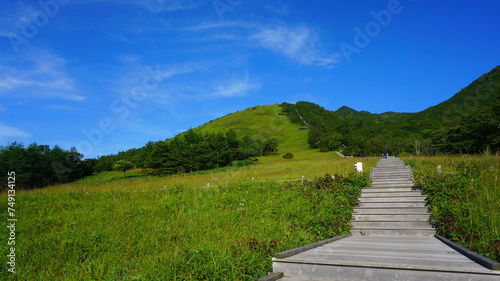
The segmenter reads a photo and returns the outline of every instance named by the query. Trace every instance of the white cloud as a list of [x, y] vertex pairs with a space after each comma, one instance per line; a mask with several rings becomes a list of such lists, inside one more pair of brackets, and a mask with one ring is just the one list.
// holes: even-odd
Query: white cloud
[[178, 29], [178, 30], [183, 31], [199, 31], [218, 30], [222, 29], [239, 28], [250, 28], [256, 26], [253, 24], [246, 24], [248, 23], [233, 21], [235, 22], [226, 21], [228, 22], [205, 22], [197, 25], [184, 27]]
[[166, 88], [167, 83], [172, 79], [183, 74], [188, 74], [199, 71], [205, 68], [202, 64], [188, 63], [167, 66], [159, 65], [145, 65], [139, 61], [133, 61], [126, 64], [125, 68], [130, 68], [120, 78], [116, 79], [117, 83], [115, 89], [119, 96], [129, 96], [138, 87], [145, 89], [147, 98], [157, 98], [165, 96], [165, 93], [171, 92], [171, 86]]
[[317, 38], [311, 29], [303, 26], [301, 27], [292, 28], [284, 26], [278, 26], [276, 27], [264, 27], [258, 32], [249, 37], [251, 40], [255, 40], [261, 47], [285, 56], [294, 61], [300, 64], [324, 67], [332, 67], [338, 62], [336, 59], [336, 55], [327, 54], [322, 51]]
[[6, 138], [17, 137], [27, 137], [31, 136], [30, 134], [19, 129], [5, 125], [0, 123], [0, 139]]
[[67, 72], [67, 61], [63, 58], [46, 51], [35, 50], [27, 52], [22, 58], [16, 57], [15, 62], [7, 60], [0, 64], [0, 95], [11, 94], [16, 97], [27, 97], [41, 99], [52, 98], [75, 101], [81, 101], [86, 98], [76, 92], [74, 79], [69, 76]]
[[249, 77], [247, 73], [245, 79], [232, 79], [219, 84], [213, 87], [215, 91], [211, 94], [214, 96], [223, 97], [239, 97], [248, 95], [248, 92], [257, 90], [261, 88], [261, 84], [257, 82], [249, 81]]
[[84, 4], [88, 4], [89, 2], [103, 4], [103, 3], [108, 4], [117, 4], [121, 5], [126, 4], [130, 4], [137, 5], [147, 10], [152, 13], [158, 13], [174, 11], [183, 10], [190, 10], [199, 8], [207, 4], [212, 2], [214, 0], [75, 0], [70, 3]]

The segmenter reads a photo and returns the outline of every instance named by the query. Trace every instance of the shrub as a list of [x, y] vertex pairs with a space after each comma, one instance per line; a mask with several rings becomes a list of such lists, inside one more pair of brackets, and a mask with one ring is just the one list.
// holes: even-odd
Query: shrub
[[320, 148], [320, 152], [327, 152], [331, 150], [327, 147], [325, 146], [323, 146]]
[[146, 169], [142, 169], [140, 172], [140, 176], [146, 177], [144, 176], [150, 176], [154, 175], [154, 169], [148, 168], [144, 168]]
[[295, 156], [291, 153], [289, 152], [282, 156], [284, 159], [293, 159], [294, 157]]
[[253, 164], [253, 160], [249, 159], [245, 159], [247, 160], [240, 160], [232, 161], [232, 166], [237, 167], [245, 167], [245, 166]]
[[131, 163], [127, 161], [123, 160], [119, 160], [113, 165], [113, 169], [117, 171], [122, 171], [124, 174], [125, 176], [126, 171], [131, 169], [134, 168], [134, 165]]

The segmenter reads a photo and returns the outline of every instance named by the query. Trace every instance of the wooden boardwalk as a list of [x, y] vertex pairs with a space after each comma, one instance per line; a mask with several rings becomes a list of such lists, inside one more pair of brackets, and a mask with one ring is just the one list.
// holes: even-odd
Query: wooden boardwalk
[[[376, 167], [371, 170], [372, 187], [363, 189], [359, 206], [354, 210], [351, 234], [280, 253], [273, 260], [273, 274], [258, 280], [302, 281], [307, 280], [451, 280], [493, 280], [500, 281], [500, 264], [461, 248], [443, 238], [435, 236], [435, 231], [429, 223], [429, 215], [422, 192], [413, 188], [411, 169], [396, 158], [381, 159]], [[468, 257], [461, 253], [466, 253]]]

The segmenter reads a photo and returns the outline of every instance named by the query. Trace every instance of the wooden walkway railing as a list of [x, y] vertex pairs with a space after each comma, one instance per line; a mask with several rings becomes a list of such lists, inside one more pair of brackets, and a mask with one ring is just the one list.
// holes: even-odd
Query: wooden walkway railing
[[394, 156], [378, 161], [377, 167], [372, 168], [371, 173], [372, 187], [363, 189], [359, 205], [354, 211], [351, 234], [330, 239], [277, 254], [273, 260], [273, 269], [274, 273], [258, 280], [300, 281], [305, 280], [426, 280], [495, 280], [500, 281], [500, 264], [465, 249], [441, 237], [435, 236], [435, 231], [429, 223], [429, 215], [422, 192], [413, 188], [411, 169]]

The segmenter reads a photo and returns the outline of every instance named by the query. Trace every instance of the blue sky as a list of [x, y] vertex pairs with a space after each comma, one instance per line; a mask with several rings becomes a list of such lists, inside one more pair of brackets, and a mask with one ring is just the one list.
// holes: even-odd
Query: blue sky
[[450, 98], [468, 84], [500, 63], [500, 22], [498, 18], [500, 2], [495, 0], [471, 1], [380, 0], [374, 1], [344, 0], [340, 1], [226, 0], [57, 0], [26, 1], [13, 0], [0, 2], [0, 146], [13, 142], [59, 145], [64, 148], [75, 147], [87, 157], [95, 157], [142, 146], [149, 141], [162, 140], [227, 114], [253, 106], [286, 102], [311, 101], [331, 110], [347, 105], [355, 109], [379, 113], [388, 111], [417, 112]]

